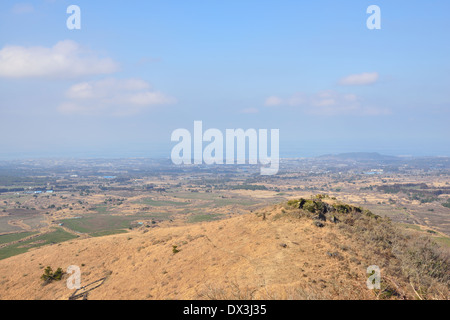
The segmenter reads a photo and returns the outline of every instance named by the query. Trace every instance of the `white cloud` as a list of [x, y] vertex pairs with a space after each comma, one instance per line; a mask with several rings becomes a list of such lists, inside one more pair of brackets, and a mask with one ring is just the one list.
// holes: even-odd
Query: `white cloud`
[[98, 81], [84, 82], [76, 84], [70, 87], [66, 94], [68, 100], [62, 103], [57, 109], [62, 113], [69, 114], [92, 115], [103, 115], [124, 116], [136, 114], [154, 105], [163, 105], [175, 103], [177, 100], [160, 92], [152, 90], [151, 85], [141, 79], [120, 79], [110, 78]]
[[12, 12], [15, 14], [23, 14], [30, 13], [34, 11], [34, 8], [32, 4], [26, 3], [17, 3], [19, 4], [15, 4], [12, 8]]
[[305, 94], [301, 93], [296, 93], [290, 97], [286, 102], [289, 106], [295, 106], [300, 105], [307, 102], [308, 98]]
[[64, 40], [49, 48], [38, 46], [34, 47], [12, 46], [6, 46], [0, 50], [0, 77], [11, 78], [33, 78], [37, 77], [46, 78], [74, 78], [88, 75], [105, 74], [109, 74], [118, 70], [118, 64], [110, 58], [101, 58], [95, 55], [75, 42], [70, 40]]
[[341, 79], [337, 82], [341, 85], [366, 85], [373, 84], [378, 80], [379, 76], [380, 75], [376, 72], [372, 72], [374, 73], [369, 73], [353, 74], [348, 76]]
[[266, 99], [265, 104], [267, 106], [275, 106], [279, 105], [283, 103], [282, 99], [279, 98], [275, 96], [271, 96]]
[[296, 93], [290, 97], [285, 99], [279, 97], [273, 96], [270, 97], [271, 101], [276, 101], [278, 105], [296, 107], [308, 114], [325, 116], [348, 115], [379, 115], [390, 114], [389, 110], [385, 108], [369, 107], [364, 105], [361, 98], [360, 98], [354, 94], [345, 94], [330, 90], [326, 90], [314, 94]]

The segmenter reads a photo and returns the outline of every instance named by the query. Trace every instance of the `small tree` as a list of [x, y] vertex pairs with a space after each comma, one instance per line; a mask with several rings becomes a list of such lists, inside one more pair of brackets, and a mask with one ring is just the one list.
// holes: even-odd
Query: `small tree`
[[44, 271], [44, 274], [41, 275], [41, 278], [46, 284], [52, 282], [53, 280], [58, 281], [60, 281], [64, 273], [62, 269], [62, 268], [59, 267], [54, 273], [53, 270], [50, 266], [47, 266]]
[[181, 251], [179, 250], [178, 250], [176, 245], [171, 246], [173, 247], [172, 252], [173, 250], [173, 254], [175, 254]]

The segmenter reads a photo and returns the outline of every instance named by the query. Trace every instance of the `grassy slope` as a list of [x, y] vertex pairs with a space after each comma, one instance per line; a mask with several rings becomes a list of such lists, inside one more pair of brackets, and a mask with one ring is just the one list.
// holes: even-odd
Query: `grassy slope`
[[[223, 220], [178, 227], [152, 229], [148, 232], [134, 231], [124, 234], [70, 241], [59, 245], [42, 248], [0, 261], [0, 271], [1, 299], [67, 299], [72, 292], [65, 287], [65, 281], [56, 282], [43, 287], [39, 278], [45, 266], [66, 268], [70, 265], [79, 265], [82, 271], [82, 286], [105, 276], [109, 276], [104, 284], [90, 293], [89, 299], [260, 299], [336, 299], [417, 298], [410, 285], [410, 279], [416, 280], [415, 272], [422, 276], [426, 269], [419, 270], [396, 250], [405, 253], [412, 248], [423, 248], [423, 244], [415, 242], [415, 247], [401, 247], [409, 240], [398, 237], [395, 228], [385, 221], [377, 222], [368, 218], [341, 217], [342, 222], [337, 224], [326, 222], [323, 228], [316, 227], [309, 216], [302, 211], [285, 206], [277, 206], [252, 214]], [[376, 292], [366, 289], [366, 267], [374, 264], [379, 265], [382, 272], [382, 291]], [[446, 287], [438, 284], [439, 291], [426, 290], [425, 281], [413, 283], [421, 298], [443, 297], [434, 295], [436, 291], [447, 295]], [[401, 268], [410, 268], [411, 278], [405, 277]], [[434, 258], [420, 260], [425, 264], [437, 260]], [[173, 254], [172, 245], [177, 245], [180, 252]]]

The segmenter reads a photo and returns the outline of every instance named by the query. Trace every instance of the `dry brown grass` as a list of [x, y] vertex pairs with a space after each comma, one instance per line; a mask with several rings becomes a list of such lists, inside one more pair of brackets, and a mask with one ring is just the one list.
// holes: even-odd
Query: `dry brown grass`
[[[89, 293], [89, 299], [300, 299], [419, 299], [448, 299], [448, 257], [431, 243], [420, 239], [412, 239], [400, 233], [388, 220], [372, 218], [363, 214], [352, 213], [338, 216], [340, 223], [324, 222], [324, 228], [318, 228], [312, 223], [314, 214], [283, 204], [266, 208], [257, 212], [224, 220], [186, 226], [157, 228], [145, 233], [136, 231], [126, 234], [76, 240], [56, 245], [44, 247], [0, 261], [0, 299], [67, 299], [71, 293], [62, 281], [42, 287], [40, 277], [46, 265], [66, 267], [70, 265], [82, 266], [82, 285], [104, 277], [108, 277], [103, 285]], [[374, 264], [380, 266], [382, 274], [382, 290], [370, 290], [366, 288], [367, 267]], [[178, 252], [173, 254], [173, 246], [177, 246]]]

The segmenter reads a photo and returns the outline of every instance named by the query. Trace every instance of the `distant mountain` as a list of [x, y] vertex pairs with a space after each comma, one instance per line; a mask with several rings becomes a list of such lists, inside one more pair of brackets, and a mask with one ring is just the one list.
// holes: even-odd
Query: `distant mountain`
[[376, 161], [385, 160], [399, 160], [399, 158], [395, 156], [387, 155], [383, 155], [376, 152], [353, 152], [349, 153], [342, 153], [334, 155], [332, 154], [323, 155], [318, 157], [318, 158], [325, 159], [346, 160], [363, 161], [368, 161], [372, 160]]

